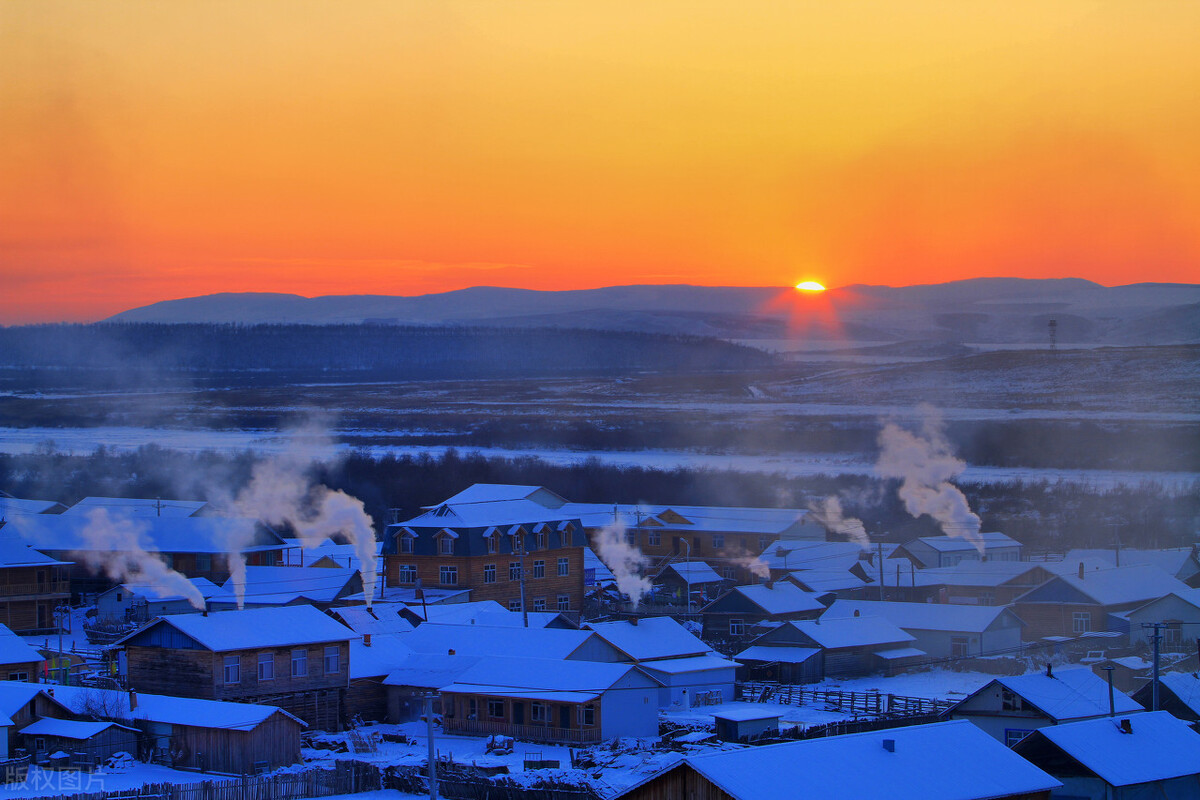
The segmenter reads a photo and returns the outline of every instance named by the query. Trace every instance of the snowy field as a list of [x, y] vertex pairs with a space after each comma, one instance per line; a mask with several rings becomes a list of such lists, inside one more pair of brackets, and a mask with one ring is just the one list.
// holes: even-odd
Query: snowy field
[[221, 779], [221, 776], [176, 770], [159, 765], [134, 762], [129, 766], [122, 768], [102, 769], [92, 773], [82, 773], [69, 771], [44, 770], [35, 766], [30, 768], [27, 778], [24, 782], [0, 784], [0, 798], [43, 797], [105, 791], [109, 792], [136, 788], [148, 783], [190, 784], [208, 780]]
[[[536, 457], [556, 465], [572, 465], [594, 458], [607, 465], [667, 469], [681, 468], [723, 470], [752, 473], [777, 473], [792, 477], [823, 475], [872, 475], [873, 464], [856, 456], [800, 453], [765, 455], [748, 455], [659, 450], [628, 451], [562, 450], [540, 448], [458, 447], [459, 453], [479, 453], [486, 457], [511, 458]], [[94, 428], [0, 428], [0, 453], [29, 454], [52, 443], [57, 452], [87, 455], [100, 446], [115, 450], [132, 450], [151, 442], [166, 449], [194, 452], [209, 450], [227, 452], [250, 450], [265, 453], [283, 452], [288, 446], [288, 438], [276, 431], [205, 431], [165, 428], [98, 427]], [[1144, 482], [1154, 482], [1173, 492], [1190, 492], [1200, 480], [1200, 472], [1139, 471], [968, 466], [957, 481], [961, 483], [1066, 482], [1106, 489], [1121, 485], [1136, 486]], [[397, 438], [406, 435], [404, 431], [383, 431], [333, 430], [334, 437], [351, 436], [365, 444], [354, 446], [341, 444], [339, 448], [363, 453], [376, 457], [429, 455], [436, 458], [448, 451], [450, 446], [370, 445], [372, 438]]]

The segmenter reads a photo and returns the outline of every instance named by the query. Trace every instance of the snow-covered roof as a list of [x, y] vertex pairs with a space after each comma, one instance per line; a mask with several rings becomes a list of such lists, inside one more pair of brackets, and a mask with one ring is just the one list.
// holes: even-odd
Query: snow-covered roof
[[[1055, 670], [1050, 677], [1043, 672], [997, 678], [993, 683], [998, 683], [1011, 691], [1055, 721], [1071, 720], [1104, 715], [1109, 711], [1107, 682], [1087, 668]], [[1143, 711], [1142, 706], [1122, 692], [1114, 692], [1115, 713], [1124, 714]], [[975, 693], [986, 691], [992, 683]]]
[[20, 731], [24, 735], [30, 735], [49, 736], [67, 738], [75, 740], [86, 740], [101, 733], [111, 727], [115, 726], [122, 729], [136, 732], [136, 729], [110, 721], [77, 721], [43, 717]]
[[803, 612], [824, 610], [825, 606], [819, 602], [817, 594], [803, 590], [793, 584], [785, 582], [777, 582], [770, 586], [763, 584], [748, 585], [733, 587], [730, 591], [738, 593], [760, 608], [769, 616]]
[[0, 714], [10, 718], [35, 697], [40, 694], [44, 694], [45, 686], [14, 681], [0, 681]]
[[[1187, 724], [1165, 711], [1139, 713], [1129, 717], [1095, 719], [1041, 728], [1016, 746], [1015, 752], [1032, 758], [1043, 738], [1048, 741], [1110, 785], [1120, 787], [1166, 780], [1184, 776], [1200, 774], [1200, 736]], [[1129, 732], [1122, 731], [1121, 724], [1128, 724]]]
[[1000, 532], [980, 532], [976, 539], [969, 540], [963, 537], [937, 536], [920, 537], [915, 540], [939, 552], [953, 552], [978, 550], [977, 542], [987, 549], [1011, 547], [1021, 547], [1021, 543]]
[[[1129, 549], [1122, 548], [1119, 552], [1119, 561], [1121, 566], [1141, 565], [1146, 564], [1155, 566], [1176, 577], [1187, 577], [1187, 573], [1196, 571], [1188, 568], [1195, 565], [1194, 550], [1190, 547], [1159, 550]], [[1112, 566], [1117, 566], [1118, 552], [1114, 549], [1074, 549], [1067, 552], [1063, 560], [1064, 563], [1073, 563], [1082, 559], [1101, 560]]]
[[560, 522], [578, 518], [564, 508], [551, 508], [529, 499], [509, 499], [486, 502], [459, 503], [448, 501], [410, 519], [397, 524], [410, 528], [485, 528], [491, 526], [532, 525], [542, 522]]
[[19, 515], [44, 514], [52, 511], [60, 505], [57, 501], [14, 498], [0, 491], [0, 521]]
[[1186, 706], [1200, 717], [1200, 680], [1195, 673], [1176, 672], [1160, 673], [1159, 682], [1168, 689]]
[[435, 605], [409, 607], [410, 611], [422, 619], [432, 623], [459, 624], [470, 624], [474, 622], [478, 625], [477, 618], [480, 614], [491, 613], [509, 613], [505, 607], [493, 600], [484, 600], [459, 603], [451, 603]]
[[[245, 570], [244, 600], [250, 604], [283, 604], [301, 598], [314, 602], [323, 603], [331, 602], [346, 593], [348, 586], [359, 573], [352, 569], [323, 567], [262, 566], [247, 566]], [[231, 576], [222, 587], [223, 596], [211, 598], [216, 602], [236, 602], [235, 580]]]
[[376, 603], [370, 608], [364, 605], [343, 607], [331, 609], [330, 613], [358, 634], [368, 633], [373, 635], [398, 634], [413, 630], [414, 626], [397, 612], [408, 607], [398, 603]]
[[748, 707], [732, 708], [713, 713], [715, 719], [734, 721], [742, 721], [777, 720], [781, 718], [782, 712], [778, 706], [772, 708], [759, 706], [758, 708]]
[[369, 646], [364, 638], [351, 639], [349, 649], [349, 673], [351, 679], [370, 678], [388, 675], [413, 654], [413, 650], [404, 642], [403, 635], [397, 634], [373, 635]]
[[118, 512], [124, 516], [141, 517], [191, 517], [207, 505], [206, 501], [169, 500], [137, 498], [87, 497], [63, 511], [64, 515], [80, 515], [97, 508], [103, 508]]
[[649, 660], [708, 654], [710, 647], [669, 616], [641, 618], [635, 625], [632, 621], [620, 621], [591, 623], [586, 626], [596, 632], [599, 636], [636, 662]]
[[825, 649], [834, 649], [852, 647], [868, 647], [914, 641], [914, 637], [883, 617], [871, 616], [850, 617], [840, 618], [823, 618], [815, 620], [792, 621], [785, 623], [798, 630]]
[[723, 578], [706, 563], [693, 561], [691, 562], [677, 562], [669, 564], [663, 571], [670, 571], [690, 586], [694, 584], [706, 584], [722, 582]]
[[1068, 573], [1060, 575], [1052, 581], [1017, 598], [1016, 602], [1037, 602], [1037, 598], [1055, 582], [1060, 581], [1104, 606], [1115, 606], [1154, 600], [1171, 593], [1187, 593], [1190, 587], [1158, 567], [1147, 564], [1085, 572], [1085, 577], [1081, 579], [1078, 574]]
[[869, 584], [850, 571], [843, 569], [805, 569], [789, 572], [787, 577], [801, 585], [809, 591], [819, 594], [861, 588]]
[[[126, 721], [144, 721], [189, 726], [250, 731], [277, 712], [303, 725], [299, 719], [276, 706], [169, 696], [137, 692], [135, 708], [130, 711], [130, 692], [124, 691], [68, 686], [54, 686], [55, 699], [76, 713], [83, 715], [107, 716]], [[30, 684], [16, 684], [36, 689], [40, 687]], [[0, 681], [0, 691], [8, 684]]]
[[[133, 527], [139, 547], [148, 552], [226, 554], [231, 540], [252, 542], [240, 548], [241, 552], [280, 550], [284, 545], [283, 540], [274, 532], [252, 519], [225, 517], [128, 517], [119, 510], [108, 513], [108, 519]], [[3, 529], [5, 534], [12, 533], [35, 549], [59, 552], [89, 551], [108, 546], [99, 544], [91, 534], [94, 524], [92, 513], [106, 513], [104, 508], [94, 508], [87, 513], [52, 515], [33, 515], [14, 518]]]
[[445, 655], [428, 653], [411, 654], [404, 659], [388, 674], [383, 683], [389, 686], [409, 686], [436, 689], [453, 683], [462, 673], [482, 660], [485, 656]]
[[967, 560], [952, 566], [917, 569], [906, 559], [889, 559], [884, 565], [881, 576], [872, 575], [888, 587], [898, 586], [902, 587], [955, 586], [998, 587], [1022, 575], [1035, 571], [1042, 564], [1017, 561], [987, 561]]
[[735, 660], [744, 661], [779, 662], [784, 663], [802, 663], [821, 652], [819, 648], [807, 648], [795, 646], [775, 646], [753, 645], [734, 655]]
[[1012, 613], [1006, 606], [978, 606], [970, 605], [879, 601], [847, 600], [838, 599], [834, 602], [822, 616], [822, 620], [844, 617], [853, 617], [856, 611], [861, 616], [875, 616], [884, 618], [906, 631], [919, 630], [982, 632], [995, 623], [999, 616]]
[[[139, 597], [162, 602], [179, 601], [187, 599], [184, 595], [163, 591], [167, 588], [161, 584], [141, 583], [126, 583], [105, 591], [102, 595], [120, 591], [127, 593], [132, 597]], [[207, 578], [200, 577], [187, 580], [207, 599], [223, 594], [223, 590]]]
[[762, 551], [761, 558], [771, 569], [791, 571], [809, 569], [838, 570], [848, 570], [860, 562], [863, 551], [855, 542], [838, 541], [830, 542], [823, 541], [783, 540], [773, 542]]
[[[0, 533], [0, 567], [11, 567], [34, 566], [38, 567], [66, 565], [72, 563], [55, 559], [36, 550], [26, 543], [14, 538], [5, 537]], [[0, 512], [0, 519], [4, 518]]]
[[590, 548], [584, 547], [584, 570], [594, 570], [594, 579], [597, 584], [614, 583], [616, 582], [615, 576], [611, 571]]
[[566, 659], [598, 634], [590, 631], [545, 628], [503, 627], [438, 623], [430, 622], [419, 625], [414, 631], [403, 635], [403, 641], [416, 652], [447, 654], [451, 652], [466, 655], [521, 657], [534, 653], [543, 658]]
[[481, 612], [474, 617], [474, 623], [478, 625], [512, 627], [525, 627], [527, 622], [530, 628], [546, 628], [557, 622], [561, 624], [557, 627], [578, 628], [576, 624], [562, 613], [555, 611], [536, 612], [532, 611], [523, 612], [503, 611], [487, 611]]
[[927, 652], [915, 647], [902, 647], [876, 651], [872, 654], [888, 661], [903, 658], [919, 658], [928, 656]]
[[451, 684], [442, 687], [440, 691], [574, 703], [585, 702], [596, 698], [633, 672], [640, 675], [645, 686], [658, 685], [659, 682], [647, 676], [632, 664], [539, 658], [488, 657], [460, 673]]
[[532, 500], [547, 507], [556, 507], [566, 502], [563, 498], [545, 487], [528, 485], [496, 484], [475, 484], [436, 505], [424, 507], [432, 509], [444, 504], [458, 505], [480, 503], [493, 503], [498, 501], [519, 500]]
[[[285, 566], [312, 566], [325, 560], [333, 562], [331, 566], [359, 571], [363, 565], [356, 544], [337, 544], [328, 539], [314, 547], [306, 547], [298, 540], [285, 540], [291, 546], [284, 552]], [[375, 548], [377, 556], [382, 549], [383, 542], [377, 540]]]
[[693, 656], [695, 657], [673, 658], [642, 662], [638, 666], [650, 673], [659, 673], [669, 675], [675, 675], [719, 669], [732, 669], [738, 666], [736, 662], [717, 656]]
[[[969, 722], [952, 721], [718, 752], [684, 757], [683, 762], [736, 800], [772, 798], [793, 787], [802, 787], [805, 800], [854, 800], [877, 797], [895, 800], [974, 800], [1036, 793], [1059, 787], [1060, 783]], [[618, 796], [629, 796], [640, 786], [679, 766], [675, 763]]]
[[612, 524], [616, 519], [628, 527], [643, 526], [649, 530], [651, 526], [700, 532], [718, 532], [738, 534], [776, 535], [808, 520], [809, 512], [801, 509], [754, 508], [642, 504], [634, 505], [583, 503], [568, 502], [558, 510], [580, 519], [586, 527], [597, 528]]
[[326, 642], [347, 641], [355, 635], [350, 629], [313, 607], [304, 605], [211, 613], [207, 615], [197, 613], [159, 617], [120, 640], [117, 644], [125, 643], [142, 636], [154, 625], [169, 625], [214, 652], [259, 648], [277, 647]]
[[5, 625], [0, 624], [0, 665], [32, 663], [40, 662], [44, 660], [41, 654]]

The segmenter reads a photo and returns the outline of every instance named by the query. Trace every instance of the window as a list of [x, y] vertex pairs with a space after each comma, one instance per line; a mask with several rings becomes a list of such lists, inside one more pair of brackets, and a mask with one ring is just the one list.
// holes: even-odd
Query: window
[[457, 566], [449, 565], [440, 565], [439, 577], [441, 585], [457, 585]]
[[545, 560], [535, 560], [533, 564], [532, 576], [534, 579], [545, 578]]
[[207, 572], [212, 570], [212, 554], [202, 553], [196, 555], [196, 567], [197, 571]]
[[988, 606], [995, 605], [995, 596], [993, 592], [989, 591], [982, 591], [979, 596], [979, 604]]
[[535, 702], [531, 704], [530, 720], [534, 723], [547, 724], [550, 720], [550, 709], [548, 704]]
[[518, 554], [522, 552], [523, 548], [523, 531], [513, 535], [512, 544], [512, 549], [513, 553]]
[[729, 632], [730, 636], [741, 636], [745, 634], [744, 620], [740, 619], [730, 619], [729, 624]]
[[509, 567], [509, 581], [517, 581], [521, 580], [522, 574], [522, 566], [520, 562], [510, 562]]
[[416, 565], [408, 564], [403, 564], [398, 566], [397, 575], [397, 581], [400, 583], [415, 583], [417, 579], [417, 570]]
[[340, 670], [340, 648], [337, 646], [329, 646], [324, 648], [324, 670], [326, 674], [337, 674]]
[[35, 740], [35, 751], [42, 752], [46, 750], [46, 740], [38, 736]]
[[260, 653], [258, 656], [257, 676], [259, 681], [266, 681], [273, 680], [274, 676], [274, 657], [273, 653]]
[[511, 599], [508, 603], [508, 607], [509, 611], [514, 612], [518, 612], [522, 611], [522, 604], [520, 599]]
[[735, 576], [735, 571], [733, 566], [728, 565], [724, 565], [722, 568], [722, 575], [723, 579], [728, 580], [734, 580]]
[[483, 583], [496, 583], [496, 564], [488, 564], [484, 566], [483, 577]]
[[1011, 747], [1015, 745], [1031, 733], [1033, 730], [1019, 729], [1005, 729], [1004, 734], [1004, 741], [1006, 746]]
[[715, 548], [724, 548], [724, 534], [713, 534], [712, 539], [712, 546]]
[[414, 537], [407, 533], [400, 536], [400, 552], [403, 554], [412, 554], [414, 551]]
[[578, 721], [581, 726], [595, 726], [595, 705], [589, 704], [578, 708]]
[[1181, 623], [1177, 621], [1168, 621], [1164, 630], [1162, 643], [1169, 647], [1179, 647], [1183, 644]]
[[297, 649], [291, 651], [291, 673], [292, 677], [306, 677], [308, 672], [307, 663], [307, 657], [308, 653], [307, 649]]
[[1085, 633], [1091, 630], [1090, 624], [1091, 620], [1091, 616], [1090, 612], [1073, 612], [1073, 633]]
[[561, 577], [569, 575], [569, 559], [565, 557], [560, 557], [557, 562], [557, 574]]
[[566, 611], [570, 610], [570, 600], [569, 595], [563, 594], [557, 595], [557, 609], [560, 611]]
[[224, 656], [224, 666], [223, 675], [225, 684], [236, 684], [240, 683], [240, 660], [239, 656]]
[[661, 532], [657, 530], [652, 530], [647, 532], [647, 544], [650, 546], [657, 546], [661, 545]]
[[122, 594], [123, 593], [119, 592], [116, 595], [116, 601], [121, 603], [122, 599]]
[[533, 610], [536, 612], [542, 612], [546, 611], [546, 598], [535, 598], [533, 601]]
[[467, 719], [473, 720], [478, 718], [478, 701], [474, 698], [468, 698], [466, 708]]
[[28, 672], [15, 672], [13, 673], [9, 673], [8, 680], [13, 681], [28, 681]]
[[503, 719], [505, 716], [505, 705], [503, 700], [488, 700], [487, 707], [489, 717], [495, 719]]
[[637, 529], [631, 529], [626, 532], [626, 540], [629, 545], [637, 545]]
[[969, 656], [970, 652], [970, 642], [969, 637], [963, 636], [952, 636], [950, 639], [950, 656], [956, 658]]
[[485, 537], [486, 540], [487, 554], [496, 554], [498, 551], [498, 534], [492, 534], [492, 535]]
[[546, 549], [546, 535], [544, 530], [537, 534], [537, 549]]
[[454, 555], [454, 539], [450, 536], [444, 535], [439, 538], [439, 553], [442, 555]]
[[1002, 689], [1001, 695], [1003, 711], [1025, 711], [1023, 699], [1018, 695], [1008, 689]]

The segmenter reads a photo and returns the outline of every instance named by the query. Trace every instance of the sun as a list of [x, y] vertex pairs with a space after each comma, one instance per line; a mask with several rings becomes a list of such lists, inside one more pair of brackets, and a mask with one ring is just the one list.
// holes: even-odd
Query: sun
[[808, 280], [796, 284], [795, 289], [805, 292], [814, 293], [824, 292], [825, 288], [823, 285], [815, 281]]

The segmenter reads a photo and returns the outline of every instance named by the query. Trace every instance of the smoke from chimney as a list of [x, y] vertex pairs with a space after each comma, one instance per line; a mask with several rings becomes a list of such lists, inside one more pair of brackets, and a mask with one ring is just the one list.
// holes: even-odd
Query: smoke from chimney
[[651, 588], [651, 581], [640, 574], [640, 570], [646, 565], [647, 559], [637, 546], [629, 543], [626, 537], [626, 526], [619, 519], [597, 531], [595, 540], [597, 555], [612, 572], [620, 592], [629, 596], [634, 607]]
[[864, 525], [861, 520], [844, 516], [840, 498], [836, 496], [830, 496], [816, 502], [810, 508], [818, 522], [829, 531], [856, 543], [864, 551], [870, 551], [870, 541]]

